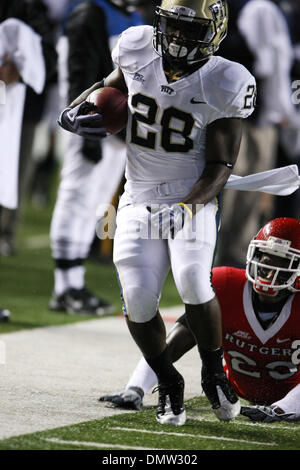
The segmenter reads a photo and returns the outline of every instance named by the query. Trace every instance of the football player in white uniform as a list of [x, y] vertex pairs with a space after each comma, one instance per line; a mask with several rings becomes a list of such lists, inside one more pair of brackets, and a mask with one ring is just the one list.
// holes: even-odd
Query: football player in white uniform
[[[119, 206], [114, 247], [114, 262], [118, 273], [126, 318], [130, 332], [146, 360], [158, 377], [159, 404], [156, 419], [163, 424], [183, 425], [186, 418], [184, 406], [184, 380], [172, 363], [167, 345], [164, 323], [158, 311], [158, 305], [163, 284], [170, 267], [179, 293], [185, 305], [187, 321], [196, 341], [202, 361], [202, 386], [219, 420], [229, 421], [239, 413], [240, 404], [224, 373], [222, 365], [222, 335], [220, 307], [211, 283], [211, 273], [216, 245], [219, 220], [218, 196], [230, 175], [238, 154], [242, 129], [242, 120], [253, 112], [256, 86], [253, 76], [241, 65], [213, 55], [227, 32], [228, 9], [225, 0], [163, 0], [161, 7], [157, 7], [154, 25], [130, 28], [122, 34], [113, 52], [113, 59], [118, 68], [100, 85], [115, 87], [128, 94], [126, 185]], [[104, 130], [88, 124], [97, 118], [87, 114], [86, 96], [100, 84], [96, 84], [77, 99], [72, 109], [64, 109], [59, 121], [66, 130], [96, 137], [105, 135]], [[160, 230], [153, 237], [153, 228]], [[145, 227], [150, 230], [145, 237]]]

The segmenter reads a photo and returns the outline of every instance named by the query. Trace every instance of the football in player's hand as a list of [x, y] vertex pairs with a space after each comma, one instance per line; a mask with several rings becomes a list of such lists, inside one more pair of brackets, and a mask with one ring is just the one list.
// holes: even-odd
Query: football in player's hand
[[127, 120], [127, 97], [118, 89], [110, 87], [105, 87], [93, 91], [88, 97], [87, 101], [94, 104], [96, 107], [93, 113], [100, 113], [104, 118], [98, 123], [99, 127], [104, 127], [109, 134], [115, 134], [121, 131], [126, 126]]

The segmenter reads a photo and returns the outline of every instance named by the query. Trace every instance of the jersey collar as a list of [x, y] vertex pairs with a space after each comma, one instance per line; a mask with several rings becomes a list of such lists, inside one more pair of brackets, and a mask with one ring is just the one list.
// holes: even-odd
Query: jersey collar
[[291, 314], [291, 308], [293, 299], [295, 295], [291, 295], [287, 300], [275, 322], [271, 326], [265, 330], [263, 328], [259, 322], [255, 314], [252, 301], [252, 284], [248, 281], [244, 285], [243, 300], [244, 311], [247, 319], [253, 331], [260, 341], [264, 344], [278, 332], [287, 321]]

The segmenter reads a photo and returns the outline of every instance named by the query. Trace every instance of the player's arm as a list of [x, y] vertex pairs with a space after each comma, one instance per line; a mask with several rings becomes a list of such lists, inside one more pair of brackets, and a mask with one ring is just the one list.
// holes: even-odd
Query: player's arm
[[193, 204], [193, 213], [196, 209], [195, 204], [206, 204], [219, 194], [228, 180], [237, 158], [240, 146], [242, 131], [242, 121], [238, 118], [225, 118], [214, 121], [207, 126], [206, 143], [206, 164], [201, 176], [183, 202], [186, 204]]
[[66, 108], [62, 112], [58, 121], [59, 125], [64, 129], [89, 139], [98, 139], [106, 136], [105, 128], [92, 126], [95, 121], [99, 122], [102, 117], [100, 114], [88, 114], [96, 108], [93, 104], [86, 101], [87, 98], [93, 91], [103, 87], [112, 87], [117, 88], [124, 93], [127, 94], [127, 88], [123, 74], [119, 67], [103, 80], [94, 84], [89, 88], [83, 92]]
[[100, 88], [105, 87], [112, 87], [117, 88], [125, 94], [128, 92], [124, 77], [122, 72], [120, 68], [118, 67], [109, 75], [106, 78], [99, 82], [94, 83], [94, 84], [79, 95], [68, 107], [73, 108], [79, 104], [85, 101], [90, 94], [94, 91]]

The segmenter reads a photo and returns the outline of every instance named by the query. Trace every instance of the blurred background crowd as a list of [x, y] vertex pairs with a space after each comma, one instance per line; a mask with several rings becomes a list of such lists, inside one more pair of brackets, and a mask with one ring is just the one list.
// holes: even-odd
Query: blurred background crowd
[[[111, 260], [112, 243], [102, 242], [95, 237], [96, 207], [104, 199], [115, 203], [123, 187], [124, 161], [120, 159], [120, 167], [100, 168], [105, 149], [82, 141], [80, 150], [66, 142], [66, 133], [58, 129], [57, 118], [62, 108], [83, 90], [110, 73], [112, 65], [108, 54], [122, 28], [135, 24], [152, 23], [157, 1], [89, 0], [0, 0], [0, 79], [10, 87], [17, 83], [23, 87], [23, 98], [12, 96], [12, 106], [20, 108], [16, 121], [8, 127], [3, 110], [4, 105], [0, 104], [0, 175], [2, 184], [11, 141], [18, 138], [13, 126], [19, 127], [19, 147], [13, 151], [20, 158], [17, 173], [18, 201], [10, 203], [0, 190], [0, 256], [15, 256], [18, 252], [18, 232], [24, 221], [23, 214], [24, 206], [29, 203], [41, 211], [50, 209], [56, 220], [49, 220], [49, 234], [51, 224], [51, 250], [56, 274], [54, 306], [59, 307], [60, 296], [68, 286], [81, 289], [85, 286], [83, 262], [88, 257], [96, 258], [101, 263]], [[233, 173], [240, 176], [293, 164], [300, 165], [300, 106], [295, 98], [300, 102], [300, 57], [300, 2], [296, 0], [229, 0], [229, 27], [227, 37], [216, 54], [241, 63], [256, 77], [258, 88], [256, 112], [244, 123], [244, 133], [239, 157]], [[244, 266], [248, 241], [271, 218], [286, 216], [300, 219], [300, 196], [299, 191], [285, 198], [258, 193], [224, 190], [222, 197], [222, 222], [219, 237], [217, 265]], [[6, 28], [7, 21], [13, 18], [21, 20], [42, 38], [40, 51], [45, 63], [44, 78], [41, 82], [31, 74], [34, 58], [33, 45], [27, 44], [30, 51], [29, 72], [22, 61], [18, 61], [9, 48], [13, 29]], [[90, 191], [94, 187], [90, 211], [94, 212], [84, 246], [78, 247], [79, 241], [68, 237], [78, 215], [75, 211], [69, 226], [68, 219], [73, 210], [68, 201], [77, 190], [77, 200], [85, 199], [80, 208], [82, 214], [91, 197], [85, 194]], [[86, 177], [95, 178], [95, 167], [100, 182], [102, 170], [105, 183], [102, 188], [96, 185], [89, 185], [79, 190], [67, 184], [72, 171], [82, 172]], [[75, 169], [64, 163], [68, 152], [74, 155], [80, 153], [80, 163]], [[119, 23], [111, 17], [111, 8], [126, 12], [127, 23]], [[65, 219], [61, 213], [61, 199], [68, 214]], [[18, 36], [24, 48], [26, 30]], [[7, 51], [1, 42], [6, 33]], [[77, 220], [78, 224], [87, 224], [86, 220]], [[102, 10], [97, 24], [97, 10]], [[99, 305], [105, 308], [109, 306], [104, 302]], [[57, 241], [57, 232], [63, 234]], [[73, 273], [67, 280], [67, 272]], [[34, 73], [39, 74], [37, 65]], [[54, 190], [55, 198], [51, 199]]]

